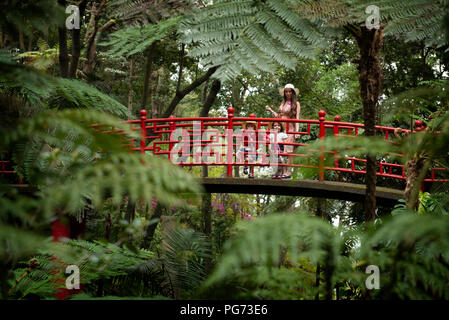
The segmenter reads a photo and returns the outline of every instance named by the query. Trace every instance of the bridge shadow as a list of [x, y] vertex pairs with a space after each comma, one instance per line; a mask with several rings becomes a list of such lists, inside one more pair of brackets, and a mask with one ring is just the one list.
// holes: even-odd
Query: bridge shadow
[[[199, 182], [203, 185], [206, 192], [211, 193], [263, 194], [314, 197], [332, 199], [336, 199], [357, 202], [363, 202], [365, 199], [365, 192], [366, 186], [362, 184], [358, 184], [342, 182], [310, 180], [290, 180], [266, 179], [229, 178], [201, 178]], [[376, 201], [380, 205], [393, 207], [399, 199], [404, 198], [404, 191], [402, 190], [380, 187], [376, 187]]]

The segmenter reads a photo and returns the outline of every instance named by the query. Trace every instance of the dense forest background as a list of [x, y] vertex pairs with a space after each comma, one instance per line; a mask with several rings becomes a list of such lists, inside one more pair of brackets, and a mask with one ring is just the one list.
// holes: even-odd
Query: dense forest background
[[[420, 192], [421, 183], [430, 166], [448, 167], [449, 1], [372, 1], [230, 0], [226, 1], [154, 0], [38, 0], [1, 2], [0, 41], [0, 160], [14, 161], [14, 174], [0, 174], [0, 282], [2, 299], [348, 299], [449, 299], [449, 189], [447, 183], [437, 183]], [[272, 117], [264, 105], [277, 108], [282, 100], [277, 90], [289, 82], [300, 91], [301, 118], [318, 119], [318, 111], [323, 109], [330, 120], [339, 115], [342, 121], [365, 123], [365, 136], [350, 142], [367, 157], [368, 177], [345, 177], [349, 181], [368, 185], [366, 203], [326, 199], [250, 194], [204, 194], [195, 179], [205, 174], [202, 167], [176, 168], [165, 158], [129, 153], [118, 134], [105, 135], [88, 127], [95, 122], [119, 129], [131, 137], [140, 138], [121, 120], [138, 119], [143, 108], [150, 118], [209, 116], [227, 117], [226, 109], [232, 105], [236, 116]], [[370, 163], [394, 150], [404, 153], [408, 181], [400, 183], [370, 176]], [[412, 134], [398, 139], [396, 147], [376, 141], [374, 124], [412, 129], [416, 119], [422, 121], [427, 129], [419, 135]], [[376, 185], [406, 189], [404, 197], [393, 209], [372, 201]], [[81, 289], [65, 290], [66, 266], [79, 265]], [[70, 226], [72, 239], [53, 243], [49, 234], [54, 223]], [[366, 266], [377, 265], [380, 271], [380, 289], [366, 288]], [[376, 5], [380, 8], [379, 28], [370, 29], [365, 25], [367, 5]], [[79, 28], [67, 28], [66, 21], [74, 11], [65, 11], [71, 5], [79, 9]], [[225, 176], [223, 167], [212, 167], [207, 174], [212, 177]], [[295, 170], [296, 179], [314, 177], [313, 172]], [[329, 141], [333, 149], [349, 147], [347, 142]], [[27, 189], [14, 187], [19, 177]]]

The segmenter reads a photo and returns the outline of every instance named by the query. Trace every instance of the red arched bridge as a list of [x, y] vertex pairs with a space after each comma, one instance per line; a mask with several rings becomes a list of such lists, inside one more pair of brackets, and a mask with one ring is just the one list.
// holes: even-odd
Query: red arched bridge
[[[203, 178], [202, 182], [207, 192], [257, 193], [299, 195], [342, 199], [359, 201], [364, 199], [365, 185], [334, 181], [326, 181], [326, 172], [334, 172], [338, 178], [345, 174], [365, 174], [366, 159], [340, 155], [331, 150], [319, 150], [319, 156], [312, 154], [309, 145], [315, 139], [321, 139], [327, 136], [356, 137], [363, 131], [364, 124], [341, 122], [339, 116], [335, 116], [334, 120], [326, 120], [324, 110], [319, 111], [319, 119], [295, 119], [257, 118], [253, 114], [248, 117], [234, 117], [234, 108], [227, 108], [227, 117], [205, 117], [148, 119], [146, 110], [140, 111], [141, 119], [125, 121], [131, 125], [132, 130], [140, 131], [140, 141], [128, 140], [130, 148], [143, 154], [162, 155], [168, 156], [171, 162], [183, 167], [200, 166], [220, 166], [225, 167], [226, 178]], [[277, 167], [309, 168], [316, 171], [317, 180], [298, 180], [292, 181], [284, 180], [264, 179], [259, 177], [271, 175]], [[377, 168], [377, 176], [391, 179], [397, 183], [406, 179], [404, 165], [384, 157], [379, 160]], [[421, 121], [416, 121], [414, 130], [400, 129], [376, 125], [378, 135], [382, 135], [387, 140], [393, 140], [398, 129], [406, 134], [418, 132], [425, 129]], [[259, 171], [255, 179], [244, 179], [233, 176], [233, 167], [266, 167], [268, 169]], [[286, 126], [286, 134], [296, 136], [296, 143], [277, 139], [277, 133], [270, 129], [270, 124], [279, 121], [291, 124]], [[377, 197], [391, 202], [403, 197], [403, 190], [379, 187]], [[445, 177], [444, 168], [432, 167], [424, 182], [449, 181]], [[13, 173], [7, 161], [0, 161], [0, 173]], [[100, 125], [92, 125], [96, 129], [104, 132], [121, 131], [113, 128], [106, 130]], [[250, 122], [255, 125], [255, 130], [244, 127]], [[288, 153], [280, 150], [287, 150], [286, 146], [292, 146], [293, 152]], [[298, 130], [291, 130], [297, 126]]]

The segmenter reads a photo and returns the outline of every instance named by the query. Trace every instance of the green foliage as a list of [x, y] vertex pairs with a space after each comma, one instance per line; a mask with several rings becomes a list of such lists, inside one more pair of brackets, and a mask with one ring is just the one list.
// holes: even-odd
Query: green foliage
[[[99, 207], [105, 199], [111, 197], [114, 203], [119, 204], [124, 195], [128, 195], [132, 201], [144, 200], [149, 204], [154, 196], [163, 204], [177, 204], [178, 193], [187, 192], [196, 193], [199, 189], [192, 179], [187, 177], [182, 169], [174, 166], [164, 159], [142, 156], [136, 153], [130, 153], [128, 147], [124, 146], [124, 140], [118, 132], [107, 134], [89, 127], [94, 123], [101, 123], [105, 129], [113, 127], [132, 137], [138, 137], [127, 124], [119, 122], [114, 118], [98, 112], [77, 110], [65, 110], [67, 111], [48, 114], [42, 114], [26, 122], [18, 128], [18, 133], [41, 141], [41, 148], [34, 148], [35, 153], [27, 153], [26, 158], [18, 154], [17, 159], [24, 159], [26, 177], [37, 177], [34, 183], [45, 186], [40, 193], [43, 210], [49, 212], [61, 207], [70, 212], [76, 212], [86, 204], [82, 199], [86, 197], [91, 200], [94, 206]], [[47, 144], [46, 151], [41, 150]]]
[[163, 1], [147, 0], [114, 0], [109, 3], [110, 12], [110, 16], [117, 17], [128, 25], [157, 23], [163, 19], [166, 19], [170, 17], [188, 12], [190, 12], [193, 6], [197, 5], [194, 1], [188, 0], [167, 0]]
[[[193, 59], [184, 59], [181, 88], [187, 80], [197, 79], [204, 67], [220, 66], [214, 77], [225, 79], [211, 115], [226, 116], [224, 107], [235, 106], [236, 116], [271, 116], [262, 106], [270, 104], [275, 110], [281, 101], [276, 88], [292, 82], [300, 91], [301, 117], [316, 119], [318, 109], [325, 109], [328, 119], [339, 113], [343, 121], [359, 121], [362, 117], [356, 64], [348, 64], [358, 53], [357, 45], [346, 30], [357, 30], [367, 17], [364, 9], [369, 5], [378, 5], [385, 32], [383, 60], [385, 95], [401, 94], [382, 102], [379, 110], [389, 116], [377, 121], [409, 128], [409, 119], [420, 119], [428, 125], [428, 131], [399, 138], [390, 134], [390, 140], [358, 138], [324, 139], [299, 153], [309, 153], [309, 164], [317, 165], [320, 147], [337, 151], [341, 156], [375, 154], [385, 161], [398, 160], [394, 154], [405, 153], [405, 161], [419, 154], [435, 166], [448, 167], [447, 86], [446, 74], [449, 56], [444, 51], [448, 42], [448, 1], [400, 0], [315, 1], [295, 0], [225, 0], [213, 1], [153, 0], [109, 0], [98, 16], [99, 27], [110, 18], [116, 19], [115, 31], [107, 39], [104, 32], [97, 38], [107, 52], [97, 52], [94, 71], [89, 85], [79, 81], [52, 77], [56, 72], [58, 34], [55, 25], [63, 26], [64, 8], [45, 0], [0, 4], [5, 19], [0, 22], [2, 47], [17, 47], [20, 40], [30, 45], [30, 51], [16, 55], [0, 52], [0, 104], [5, 107], [0, 116], [9, 126], [0, 125], [0, 150], [15, 150], [1, 158], [16, 161], [15, 169], [28, 187], [0, 186], [0, 287], [4, 298], [25, 299], [54, 299], [55, 281], [65, 279], [65, 265], [80, 265], [83, 291], [70, 299], [181, 299], [202, 298], [301, 299], [332, 298], [334, 288], [346, 299], [411, 299], [448, 298], [448, 207], [447, 192], [442, 184], [434, 184], [431, 193], [421, 193], [419, 210], [412, 215], [401, 201], [391, 213], [394, 218], [376, 220], [375, 225], [365, 225], [362, 205], [338, 201], [269, 196], [216, 194], [212, 196], [212, 233], [209, 237], [186, 228], [167, 232], [159, 225], [150, 247], [153, 252], [137, 249], [148, 226], [159, 220], [152, 218], [151, 199], [168, 207], [163, 212], [174, 216], [184, 226], [203, 231], [205, 220], [199, 208], [183, 206], [179, 199], [184, 192], [195, 193], [201, 190], [186, 171], [199, 178], [202, 168], [177, 168], [162, 159], [130, 152], [128, 142], [134, 146], [141, 139], [136, 130], [103, 112], [125, 118], [129, 117], [127, 109], [115, 100], [128, 101], [131, 109], [140, 103], [145, 69], [144, 51], [155, 42], [161, 42], [152, 52], [153, 62], [148, 109], [161, 112], [177, 84], [174, 75], [179, 65], [179, 42]], [[85, 238], [93, 241], [74, 240], [52, 244], [48, 236], [51, 221], [66, 214], [87, 219]], [[197, 116], [209, 84], [190, 93], [176, 111], [179, 116]], [[379, 265], [381, 274], [381, 290], [366, 292], [364, 267], [371, 264]], [[317, 127], [297, 140], [308, 144], [317, 138]], [[133, 200], [137, 209], [129, 221], [122, 218]], [[216, 261], [216, 269], [205, 287], [206, 268]], [[316, 178], [316, 170], [310, 172], [295, 169], [295, 176]], [[225, 173], [222, 166], [209, 169], [209, 176], [220, 177]], [[391, 214], [380, 206], [376, 215], [382, 217]], [[320, 268], [320, 285], [316, 288], [317, 264]], [[312, 218], [310, 212], [323, 213], [323, 219]], [[334, 162], [334, 154], [325, 157], [325, 164]], [[28, 121], [17, 121], [32, 114], [38, 116]], [[263, 177], [266, 171], [256, 168], [256, 176]], [[99, 238], [107, 238], [115, 244], [98, 242]], [[1, 183], [11, 183], [1, 175]], [[279, 210], [287, 215], [272, 215]], [[20, 39], [19, 29], [26, 35]]]
[[[449, 102], [449, 97], [448, 93], [449, 87], [447, 80], [426, 81], [421, 82], [419, 86], [411, 89], [406, 90], [389, 98], [382, 103], [382, 107], [387, 113], [384, 121], [389, 121], [398, 120], [406, 123], [413, 119], [418, 119], [431, 126], [438, 125], [441, 121], [441, 117], [430, 120], [430, 115], [436, 111], [435, 109], [440, 110], [443, 106], [447, 106]], [[442, 110], [443, 113], [447, 110]]]
[[261, 71], [274, 73], [276, 64], [292, 69], [296, 66], [296, 58], [311, 57], [315, 56], [315, 48], [325, 46], [322, 34], [315, 24], [294, 14], [284, 1], [268, 1], [264, 2], [254, 1], [220, 1], [199, 11], [181, 22], [179, 31], [182, 35], [181, 41], [185, 43], [200, 44], [189, 51], [190, 56], [204, 58], [203, 64], [209, 64], [213, 66], [220, 66], [214, 76], [222, 80], [230, 80], [245, 70], [255, 75]]
[[109, 96], [101, 92], [97, 89], [80, 81], [72, 79], [55, 78], [31, 68], [16, 63], [13, 56], [4, 52], [0, 52], [0, 90], [4, 88], [10, 89], [22, 90], [29, 92], [34, 96], [49, 101], [50, 107], [57, 108], [86, 108], [104, 111], [126, 119], [128, 115], [127, 108]]
[[[277, 214], [257, 219], [251, 223], [243, 223], [239, 224], [239, 235], [231, 241], [227, 243], [223, 257], [213, 274], [207, 281], [208, 286], [225, 279], [227, 275], [233, 272], [237, 272], [242, 269], [253, 264], [259, 264], [269, 269], [280, 263], [281, 246], [285, 246], [291, 248], [290, 255], [290, 260], [292, 264], [296, 264], [298, 259], [307, 258], [314, 263], [321, 262], [328, 257], [332, 259], [331, 264], [337, 263], [335, 259], [341, 245], [331, 227], [323, 221], [315, 218], [310, 218], [301, 214], [281, 215]], [[327, 245], [332, 242], [331, 248]]]
[[228, 0], [230, 1], [220, 1], [203, 9], [182, 21], [179, 31], [183, 34], [182, 41], [186, 43], [199, 44], [189, 52], [190, 56], [203, 58], [203, 63], [220, 67], [214, 76], [222, 80], [229, 80], [245, 71], [255, 74], [266, 71], [274, 73], [276, 64], [294, 70], [297, 58], [310, 58], [315, 56], [315, 48], [326, 48], [326, 40], [338, 34], [338, 30], [365, 22], [368, 16], [365, 12], [367, 5], [376, 5], [380, 8], [381, 22], [387, 24], [386, 34], [405, 34], [410, 41], [427, 39], [432, 43], [442, 44], [443, 37], [438, 32], [444, 24], [445, 11], [442, 4], [435, 4], [424, 0], [404, 1], [393, 1], [389, 0], [369, 1], [365, 0], [353, 1], [272, 1]]
[[2, 30], [21, 30], [27, 34], [31, 34], [35, 28], [36, 29], [45, 32], [49, 24], [54, 24], [64, 25], [65, 18], [64, 8], [55, 1], [51, 0], [31, 0], [29, 1], [4, 1], [0, 3], [0, 10], [3, 14], [0, 23]]
[[360, 252], [360, 257], [368, 263], [378, 265], [381, 271], [381, 289], [377, 298], [424, 299], [438, 298], [447, 299], [449, 294], [448, 279], [449, 275], [448, 264], [448, 248], [449, 242], [447, 230], [449, 221], [446, 217], [427, 215], [402, 214], [386, 221], [376, 230], [372, 233], [367, 233], [362, 241]]
[[445, 193], [440, 192], [436, 192], [432, 194], [428, 192], [422, 192], [420, 191], [419, 195], [419, 199], [420, 205], [419, 203], [418, 213], [421, 214], [443, 215], [448, 215], [449, 206], [449, 202], [447, 198]]
[[164, 240], [163, 246], [163, 251], [161, 257], [165, 272], [170, 281], [174, 291], [181, 291], [186, 298], [197, 289], [206, 278], [205, 265], [205, 261], [210, 255], [210, 247], [208, 241], [204, 235], [189, 229], [177, 229], [170, 232]]
[[162, 39], [174, 31], [181, 19], [181, 17], [175, 17], [160, 22], [157, 24], [148, 24], [141, 27], [130, 27], [114, 32], [108, 36], [112, 39], [99, 45], [104, 46], [111, 46], [107, 53], [116, 56], [128, 56], [145, 51], [154, 42]]
[[407, 41], [418, 41], [425, 40], [428, 45], [435, 45], [440, 46], [447, 42], [447, 26], [444, 21], [447, 16], [447, 1], [442, 1], [436, 2], [424, 0], [401, 1], [393, 0], [381, 0], [373, 1], [367, 0], [345, 1], [313, 1], [315, 2], [297, 0], [294, 7], [296, 12], [303, 14], [310, 19], [317, 19], [324, 22], [328, 27], [339, 27], [351, 25], [359, 25], [364, 22], [368, 18], [369, 14], [365, 13], [365, 9], [371, 5], [378, 6], [380, 15], [380, 22], [385, 28], [385, 35], [404, 35]]
[[[364, 267], [368, 265], [378, 265], [381, 273], [380, 283], [381, 289], [373, 292], [375, 299], [385, 299], [392, 298], [413, 299], [446, 298], [449, 292], [448, 282], [449, 274], [447, 266], [448, 261], [449, 238], [447, 232], [449, 220], [445, 217], [439, 217], [428, 215], [415, 215], [407, 213], [390, 218], [371, 226], [364, 226], [365, 232], [334, 228], [320, 219], [308, 217], [303, 214], [273, 215], [258, 219], [250, 225], [240, 225], [239, 234], [227, 243], [225, 253], [211, 276], [205, 285], [219, 291], [229, 281], [237, 281], [243, 290], [249, 290], [249, 297], [256, 297], [264, 288], [273, 289], [276, 283], [289, 273], [278, 268], [282, 254], [282, 248], [287, 248], [287, 261], [282, 263], [289, 266], [290, 273], [296, 270], [297, 275], [291, 274], [290, 284], [295, 283], [294, 288], [284, 283], [281, 293], [289, 292], [289, 288], [301, 293], [298, 298], [312, 299], [313, 295], [310, 264], [321, 263], [324, 283], [319, 291], [332, 298], [330, 291], [337, 283], [347, 288], [358, 287], [363, 295], [367, 293], [364, 283], [367, 276], [364, 272]], [[300, 269], [291, 269], [295, 266]]]
[[[9, 274], [9, 270], [18, 260], [30, 255], [42, 244], [42, 239], [36, 234], [25, 229], [40, 231], [49, 226], [50, 219], [60, 212], [76, 214], [90, 203], [95, 208], [101, 209], [103, 203], [109, 198], [115, 204], [120, 204], [125, 195], [132, 201], [143, 200], [150, 204], [153, 197], [157, 197], [159, 202], [166, 205], [178, 204], [180, 193], [197, 193], [200, 189], [193, 179], [188, 177], [183, 169], [174, 166], [164, 159], [145, 156], [130, 151], [128, 146], [124, 146], [124, 134], [133, 139], [138, 137], [128, 124], [121, 122], [116, 118], [100, 112], [81, 110], [66, 110], [52, 113], [42, 113], [35, 117], [20, 124], [15, 132], [2, 132], [0, 146], [6, 149], [19, 141], [28, 141], [33, 138], [37, 146], [23, 154], [24, 149], [19, 148], [16, 153], [16, 160], [21, 171], [35, 189], [31, 189], [28, 194], [20, 194], [7, 188], [2, 188], [0, 203], [2, 207], [0, 230], [0, 240], [2, 244], [0, 272]], [[96, 247], [88, 243], [79, 243], [86, 250], [96, 252]], [[125, 266], [113, 260], [113, 264], [122, 271]], [[114, 127], [116, 132], [106, 133], [102, 132]], [[91, 125], [95, 123], [99, 124], [96, 131]], [[105, 259], [113, 258], [113, 255], [105, 254]], [[115, 249], [107, 248], [113, 253]], [[69, 256], [76, 258], [70, 252]], [[105, 273], [108, 277], [114, 275]], [[127, 257], [129, 262], [134, 261]]]
[[[80, 284], [88, 291], [90, 286], [99, 280], [103, 280], [126, 275], [138, 264], [154, 258], [153, 254], [145, 250], [140, 249], [136, 252], [124, 247], [120, 247], [111, 243], [91, 242], [79, 240], [68, 240], [68, 242], [57, 242], [47, 243], [46, 248], [39, 250], [39, 255], [34, 257], [37, 261], [37, 266], [23, 278], [12, 289], [10, 294], [20, 297], [25, 297], [29, 294], [37, 295], [41, 298], [52, 298], [53, 292], [58, 289], [65, 288], [65, 281], [57, 282], [57, 280], [66, 278], [65, 270], [67, 265], [76, 265], [80, 270]], [[19, 268], [14, 271], [16, 280], [26, 270], [23, 268]]]
[[57, 95], [56, 99], [52, 100], [49, 106], [54, 106], [58, 108], [87, 108], [87, 109], [103, 111], [117, 116], [123, 119], [127, 119], [129, 114], [128, 109], [123, 105], [114, 99], [95, 88], [87, 84], [77, 80], [71, 79], [57, 79], [54, 88]]
[[43, 246], [45, 238], [38, 235], [30, 231], [20, 229], [0, 223], [0, 228], [0, 259], [2, 259], [2, 263], [6, 265], [10, 264], [12, 265], [17, 262], [24, 257], [31, 255]]
[[48, 44], [42, 39], [38, 39], [37, 44], [39, 51], [27, 51], [18, 55], [17, 57], [24, 60], [26, 64], [35, 68], [42, 71], [48, 69], [52, 66], [57, 63], [58, 59], [58, 53], [59, 53], [57, 48], [49, 48]]

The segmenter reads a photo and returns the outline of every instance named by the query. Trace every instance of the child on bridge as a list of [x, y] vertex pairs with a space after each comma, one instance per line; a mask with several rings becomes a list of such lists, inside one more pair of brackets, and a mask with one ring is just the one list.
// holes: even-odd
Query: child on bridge
[[243, 147], [240, 148], [237, 155], [237, 159], [241, 159], [243, 155], [243, 160], [245, 164], [243, 172], [246, 176], [248, 173], [248, 178], [254, 178], [254, 166], [250, 166], [249, 174], [248, 169], [247, 163], [253, 163], [258, 159], [257, 152], [257, 121], [246, 121], [242, 126], [243, 130], [242, 134], [243, 138]]
[[[270, 144], [272, 148], [271, 152], [278, 156], [278, 164], [284, 164], [285, 162], [284, 156], [280, 155], [280, 153], [284, 153], [284, 147], [283, 143], [288, 139], [288, 135], [285, 132], [285, 123], [276, 121], [274, 122], [270, 122], [269, 125], [270, 134], [269, 135]], [[277, 165], [276, 167], [275, 165], [276, 171], [272, 177], [272, 178], [277, 179], [285, 179], [289, 178], [285, 175], [286, 167]]]

